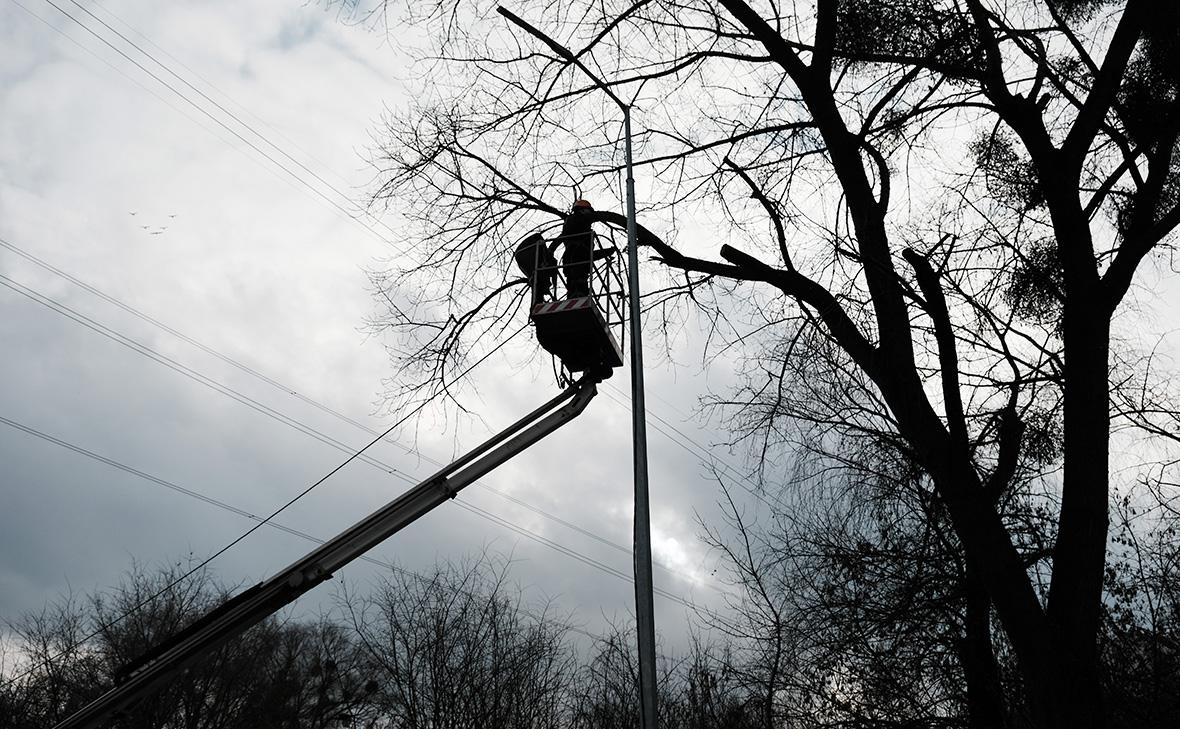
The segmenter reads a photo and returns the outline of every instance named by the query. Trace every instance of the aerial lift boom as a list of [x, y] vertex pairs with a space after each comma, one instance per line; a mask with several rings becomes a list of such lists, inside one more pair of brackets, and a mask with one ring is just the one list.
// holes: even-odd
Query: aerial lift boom
[[57, 725], [55, 729], [88, 729], [126, 709], [200, 657], [284, 607], [320, 583], [332, 577], [335, 572], [456, 494], [462, 489], [579, 415], [596, 394], [598, 377], [584, 377], [551, 400], [337, 536], [267, 580], [245, 590], [124, 668], [117, 685]]

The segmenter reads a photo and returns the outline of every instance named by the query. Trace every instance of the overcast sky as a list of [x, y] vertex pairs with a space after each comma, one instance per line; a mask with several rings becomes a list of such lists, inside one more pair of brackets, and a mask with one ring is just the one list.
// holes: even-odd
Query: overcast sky
[[[169, 488], [168, 483], [253, 514], [268, 514], [370, 440], [371, 433], [327, 411], [335, 411], [379, 432], [397, 419], [378, 407], [383, 378], [393, 376], [381, 342], [363, 335], [364, 318], [376, 311], [362, 271], [390, 253], [381, 222], [350, 218], [372, 180], [362, 158], [383, 110], [403, 102], [405, 61], [383, 35], [347, 24], [312, 4], [278, 0], [160, 3], [141, 0], [3, 0], [0, 4], [0, 284], [0, 588], [0, 616], [9, 621], [62, 595], [108, 588], [132, 565], [206, 558], [250, 527], [249, 519]], [[593, 632], [631, 611], [632, 586], [609, 571], [630, 574], [630, 555], [602, 542], [630, 545], [631, 489], [629, 374], [621, 369], [581, 419], [472, 488], [377, 549], [373, 555], [417, 570], [487, 549], [516, 559], [513, 575], [533, 605], [547, 601]], [[693, 369], [657, 367], [648, 374], [653, 524], [657, 559], [676, 571], [655, 571], [658, 588], [717, 607], [711, 557], [697, 538], [696, 512], [713, 519], [719, 494], [698, 447], [718, 440], [690, 418], [703, 378]], [[415, 440], [377, 446], [369, 454], [398, 472], [355, 462], [279, 517], [277, 522], [324, 538], [398, 494], [464, 445], [476, 442], [558, 391], [543, 361], [514, 372], [494, 362], [472, 374], [483, 400], [475, 403], [486, 425], [422, 420]], [[283, 567], [312, 545], [288, 534], [264, 528], [212, 563], [223, 583], [254, 582]], [[688, 627], [684, 605], [656, 596], [658, 629], [675, 646]], [[363, 587], [377, 568], [365, 563], [345, 570], [342, 578]], [[589, 533], [580, 532], [495, 494], [492, 488], [521, 499]], [[306, 598], [305, 611], [331, 603], [332, 583]], [[68, 448], [73, 446], [160, 480], [149, 480]], [[560, 546], [543, 545], [496, 521], [508, 522]], [[162, 323], [182, 337], [120, 307], [112, 299]]]
[[[373, 180], [363, 160], [383, 111], [405, 102], [407, 61], [383, 34], [345, 23], [320, 7], [291, 0], [205, 0], [198, 2], [0, 0], [0, 342], [0, 618], [10, 621], [67, 593], [107, 589], [137, 561], [146, 566], [209, 557], [254, 523], [227, 508], [264, 516], [313, 483], [399, 418], [379, 407], [383, 380], [394, 376], [380, 340], [364, 336], [364, 321], [377, 311], [363, 272], [391, 254], [389, 220], [351, 217]], [[631, 420], [625, 367], [578, 420], [375, 550], [373, 556], [425, 572], [438, 560], [465, 558], [486, 549], [516, 561], [512, 574], [532, 606], [547, 602], [593, 633], [628, 615], [633, 601], [629, 553], [631, 522]], [[717, 524], [719, 491], [704, 460], [741, 465], [692, 414], [705, 386], [724, 387], [723, 367], [702, 375], [693, 365], [696, 344], [686, 337], [678, 368], [650, 355], [647, 385], [653, 527], [660, 590], [718, 609], [714, 557], [700, 542], [696, 515]], [[278, 517], [277, 522], [324, 539], [369, 513], [450, 458], [558, 392], [548, 367], [523, 341], [472, 373], [480, 422], [421, 418], [397, 444], [383, 442], [369, 452], [376, 463], [355, 462]], [[214, 561], [213, 574], [225, 584], [252, 583], [289, 564], [312, 545], [285, 532], [264, 528]], [[1148, 269], [1140, 279], [1136, 307], [1155, 314], [1135, 325], [1141, 348], [1172, 347], [1179, 292]], [[657, 625], [667, 648], [684, 645], [688, 612], [677, 599], [656, 595]], [[300, 609], [311, 613], [331, 605], [336, 586], [330, 582], [302, 600]], [[361, 562], [339, 576], [362, 591], [379, 567]]]

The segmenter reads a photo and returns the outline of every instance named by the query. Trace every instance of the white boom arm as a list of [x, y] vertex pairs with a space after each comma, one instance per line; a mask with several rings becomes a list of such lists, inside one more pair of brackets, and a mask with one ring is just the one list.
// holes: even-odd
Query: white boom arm
[[264, 582], [248, 588], [122, 669], [123, 678], [117, 685], [57, 725], [54, 729], [88, 729], [117, 713], [125, 710], [198, 658], [287, 605], [384, 540], [455, 495], [459, 491], [579, 415], [597, 392], [595, 379], [583, 378], [537, 409], [473, 450]]

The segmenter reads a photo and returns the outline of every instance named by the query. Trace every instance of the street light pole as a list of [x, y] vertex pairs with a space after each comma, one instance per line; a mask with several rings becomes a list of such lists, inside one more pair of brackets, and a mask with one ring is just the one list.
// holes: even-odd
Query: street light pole
[[628, 249], [628, 274], [631, 347], [630, 354], [633, 427], [634, 499], [633, 551], [639, 669], [639, 685], [642, 729], [657, 729], [657, 702], [654, 617], [647, 451], [638, 269], [636, 207], [632, 149], [631, 106], [622, 100], [569, 50], [502, 6], [497, 11], [508, 20], [544, 43], [559, 56], [583, 72], [618, 105], [623, 112], [626, 178], [626, 218]]
[[639, 682], [643, 729], [657, 729], [657, 709], [653, 588], [644, 389], [637, 245], [635, 184], [633, 174], [631, 110], [629, 105], [623, 105], [624, 118], [627, 210], [628, 270], [631, 340], [630, 355], [634, 453], [633, 457], [634, 483], [633, 552], [639, 664]]

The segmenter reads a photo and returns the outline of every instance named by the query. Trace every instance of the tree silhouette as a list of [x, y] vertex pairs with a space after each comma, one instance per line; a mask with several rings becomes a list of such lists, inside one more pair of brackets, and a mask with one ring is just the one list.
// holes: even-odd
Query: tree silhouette
[[[0, 725], [17, 729], [52, 726], [119, 682], [121, 670], [144, 652], [213, 608], [228, 596], [204, 571], [182, 582], [176, 579], [186, 571], [178, 564], [151, 571], [135, 565], [116, 588], [79, 598], [70, 595], [15, 622], [15, 654], [21, 656], [0, 678]], [[171, 683], [107, 723], [121, 729], [224, 729], [256, 727], [323, 729], [353, 725], [350, 720], [365, 698], [364, 679], [355, 666], [356, 653], [345, 629], [326, 621], [298, 622], [272, 618], [254, 627], [184, 671]]]
[[[966, 672], [969, 684], [996, 673], [996, 649], [987, 629], [994, 615], [1019, 669], [1021, 703], [1035, 726], [1102, 726], [1106, 720], [1100, 650], [1110, 497], [1158, 459], [1130, 452], [1123, 480], [1111, 480], [1111, 431], [1124, 428], [1166, 440], [1177, 408], [1133, 387], [1152, 369], [1125, 336], [1137, 272], [1165, 261], [1180, 215], [1180, 176], [1175, 149], [1180, 121], [1180, 9], [1146, 0], [823, 0], [812, 6], [642, 2], [613, 5], [553, 3], [528, 8], [539, 28], [573, 51], [634, 106], [644, 207], [639, 245], [653, 254], [646, 305], [673, 326], [690, 312], [701, 317], [715, 357], [740, 355], [746, 383], [717, 401], [732, 408], [732, 427], [762, 454], [788, 444], [863, 469], [866, 463], [845, 456], [886, 450], [916, 471], [911, 488], [962, 554], [959, 593], [970, 597], [976, 667]], [[574, 191], [611, 200], [619, 172], [616, 110], [567, 63], [478, 4], [416, 6], [411, 15], [436, 41], [421, 65], [429, 85], [418, 107], [392, 120], [373, 156], [381, 177], [375, 199], [390, 201], [409, 220], [408, 254], [376, 279], [388, 310], [376, 326], [402, 332], [406, 345], [394, 351], [402, 378], [391, 396], [457, 395], [452, 378], [464, 361], [482, 356], [522, 318], [523, 283], [505, 274], [511, 245], [541, 221], [558, 219]], [[599, 203], [598, 222], [619, 227], [623, 218]]]

